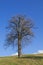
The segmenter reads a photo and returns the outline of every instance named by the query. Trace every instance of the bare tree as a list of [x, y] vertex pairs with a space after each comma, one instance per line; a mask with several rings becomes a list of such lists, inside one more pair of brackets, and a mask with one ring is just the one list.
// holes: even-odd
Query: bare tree
[[33, 30], [32, 32], [33, 27], [33, 23], [31, 19], [24, 17], [26, 16], [18, 15], [20, 16], [15, 16], [11, 18], [8, 22], [9, 24], [8, 29], [9, 33], [7, 35], [7, 39], [6, 37], [7, 44], [8, 46], [16, 43], [13, 42], [17, 39], [18, 39], [17, 45], [18, 47], [18, 57], [22, 56], [21, 55], [21, 50], [22, 46], [21, 48], [22, 44], [22, 42], [21, 44], [22, 39], [26, 37], [27, 35], [29, 39], [27, 40], [30, 40], [33, 36]]

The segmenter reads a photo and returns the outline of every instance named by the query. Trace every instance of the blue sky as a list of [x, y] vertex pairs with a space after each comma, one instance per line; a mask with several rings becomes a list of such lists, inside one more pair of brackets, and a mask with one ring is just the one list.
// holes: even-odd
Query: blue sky
[[16, 14], [21, 14], [25, 15], [30, 18], [34, 21], [36, 27], [37, 27], [39, 28], [34, 30], [35, 37], [33, 39], [32, 43], [29, 44], [31, 45], [26, 46], [28, 47], [23, 48], [22, 52], [25, 53], [33, 53], [39, 50], [43, 50], [43, 0], [0, 0], [0, 56], [10, 55], [16, 53], [16, 49], [12, 49], [10, 46], [8, 49], [5, 49], [3, 45], [5, 42], [6, 33], [6, 29], [5, 28], [9, 19], [13, 16], [18, 15]]

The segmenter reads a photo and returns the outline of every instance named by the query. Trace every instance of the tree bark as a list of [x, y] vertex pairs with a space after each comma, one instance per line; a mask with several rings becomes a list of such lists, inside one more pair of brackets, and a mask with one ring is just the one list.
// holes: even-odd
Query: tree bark
[[21, 41], [20, 34], [18, 34], [18, 56], [20, 59], [21, 55]]

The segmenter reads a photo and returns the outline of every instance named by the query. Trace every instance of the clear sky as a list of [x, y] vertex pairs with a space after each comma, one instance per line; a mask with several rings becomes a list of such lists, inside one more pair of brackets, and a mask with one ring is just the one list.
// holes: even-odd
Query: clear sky
[[33, 40], [31, 44], [30, 42], [30, 45], [26, 46], [28, 47], [23, 48], [22, 52], [25, 53], [33, 53], [39, 50], [43, 50], [43, 0], [0, 0], [0, 56], [10, 55], [15, 53], [18, 51], [14, 49], [13, 50], [10, 46], [8, 49], [5, 49], [3, 45], [5, 42], [6, 33], [6, 29], [5, 28], [9, 19], [13, 16], [18, 15], [16, 14], [21, 14], [26, 15], [26, 16], [31, 18], [34, 22], [36, 27], [38, 27], [38, 29], [34, 29], [36, 30], [34, 32], [35, 36]]

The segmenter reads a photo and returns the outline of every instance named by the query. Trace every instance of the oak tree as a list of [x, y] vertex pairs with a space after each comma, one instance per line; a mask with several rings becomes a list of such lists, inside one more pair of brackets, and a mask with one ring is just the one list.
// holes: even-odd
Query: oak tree
[[[9, 46], [11, 45], [16, 43], [14, 42], [17, 38], [18, 41], [17, 43], [18, 49], [18, 57], [22, 56], [21, 55], [22, 44], [23, 45], [21, 42], [24, 37], [24, 41], [26, 36], [27, 38], [28, 36], [28, 41], [32, 39], [30, 38], [32, 38], [34, 34], [33, 35], [33, 30], [32, 30], [34, 26], [32, 20], [24, 16], [20, 15], [16, 16], [14, 16], [7, 22], [9, 23], [8, 30], [9, 34], [8, 32], [7, 35], [6, 41], [8, 46]], [[16, 46], [16, 45], [15, 44], [15, 46]]]

